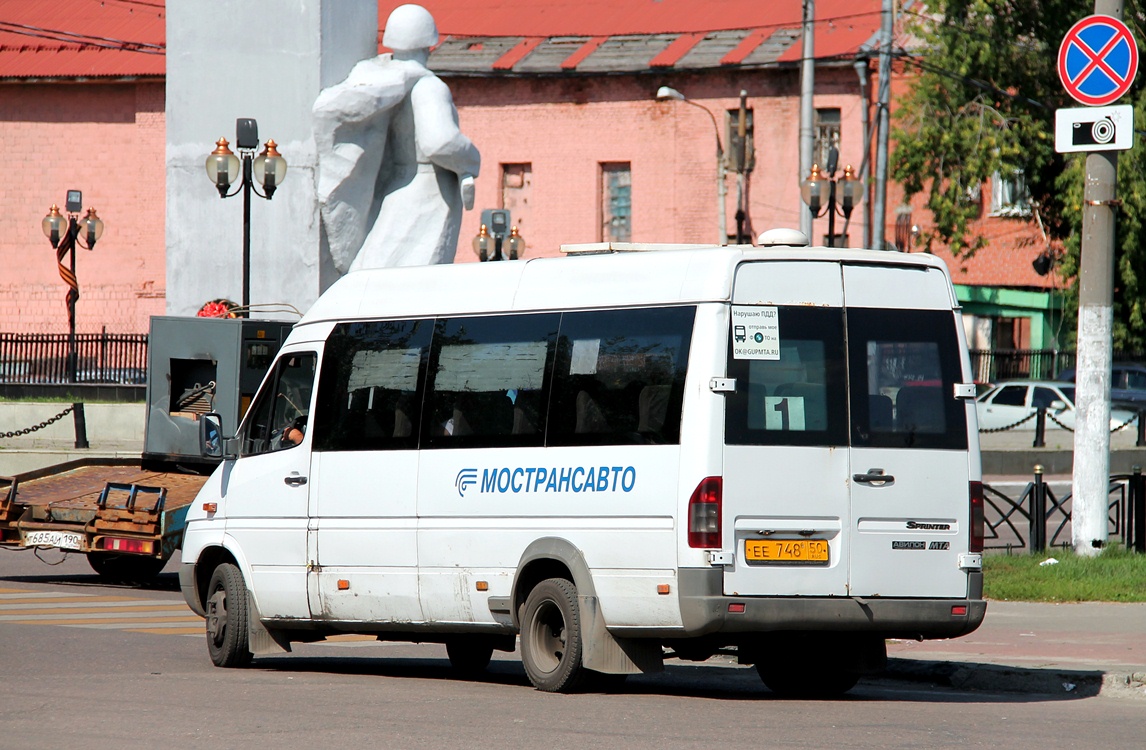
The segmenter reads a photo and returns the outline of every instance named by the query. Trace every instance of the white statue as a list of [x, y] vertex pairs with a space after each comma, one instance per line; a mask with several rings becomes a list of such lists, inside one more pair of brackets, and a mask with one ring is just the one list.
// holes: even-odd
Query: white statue
[[474, 179], [480, 171], [479, 150], [459, 131], [457, 113], [448, 87], [426, 67], [430, 49], [439, 39], [433, 16], [419, 5], [407, 4], [393, 10], [386, 25], [382, 43], [394, 51], [356, 64], [345, 81], [321, 91], [314, 105], [315, 137], [319, 161], [317, 189], [323, 221], [334, 264], [341, 273], [362, 268], [414, 265], [452, 262], [460, 231], [462, 208], [473, 209]]

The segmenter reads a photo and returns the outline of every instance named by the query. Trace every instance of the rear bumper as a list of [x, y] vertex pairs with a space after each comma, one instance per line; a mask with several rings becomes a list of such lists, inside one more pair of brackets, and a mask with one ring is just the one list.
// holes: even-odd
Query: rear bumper
[[[706, 569], [688, 568], [680, 570], [679, 587], [682, 620], [686, 636], [700, 636], [721, 633], [755, 633], [785, 631], [832, 631], [877, 633], [886, 638], [923, 639], [951, 638], [967, 634], [978, 628], [985, 615], [986, 603], [982, 598], [982, 572], [969, 572], [969, 596], [962, 599], [941, 598], [779, 597], [725, 596], [722, 591], [722, 571], [718, 568]], [[743, 612], [729, 612], [729, 604], [743, 605]], [[953, 607], [964, 606], [966, 615], [953, 615]]]

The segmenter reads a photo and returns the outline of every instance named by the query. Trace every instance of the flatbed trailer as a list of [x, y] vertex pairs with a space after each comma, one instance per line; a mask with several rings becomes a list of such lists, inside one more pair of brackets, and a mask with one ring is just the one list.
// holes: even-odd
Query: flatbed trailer
[[55, 548], [86, 555], [93, 569], [106, 579], [142, 581], [155, 577], [181, 544], [187, 509], [208, 477], [206, 473], [177, 466], [145, 466], [140, 459], [84, 458], [0, 479], [0, 546], [23, 548]]

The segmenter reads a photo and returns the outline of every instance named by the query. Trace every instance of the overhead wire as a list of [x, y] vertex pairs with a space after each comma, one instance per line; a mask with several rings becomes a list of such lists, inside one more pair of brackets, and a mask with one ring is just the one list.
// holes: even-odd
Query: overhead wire
[[33, 38], [37, 38], [85, 47], [93, 47], [158, 55], [165, 55], [165, 44], [157, 44], [146, 42], [138, 42], [69, 31], [48, 28], [0, 20], [0, 31]]

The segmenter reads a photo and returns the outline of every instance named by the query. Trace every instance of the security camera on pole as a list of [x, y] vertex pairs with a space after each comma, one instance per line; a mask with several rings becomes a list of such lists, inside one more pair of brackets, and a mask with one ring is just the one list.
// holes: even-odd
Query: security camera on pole
[[1109, 430], [1113, 308], [1112, 291], [1116, 209], [1121, 203], [1115, 196], [1118, 151], [1133, 147], [1133, 112], [1131, 106], [1107, 106], [1123, 96], [1134, 81], [1138, 60], [1137, 46], [1128, 28], [1121, 22], [1123, 0], [1095, 0], [1095, 14], [1077, 22], [1064, 37], [1058, 56], [1058, 72], [1068, 93], [1087, 108], [1056, 111], [1056, 150], [1060, 152], [1087, 152], [1081, 250], [1076, 373], [1076, 415], [1072, 499], [1072, 544], [1077, 554], [1096, 556], [1108, 539], [1107, 521], [1110, 434]]

